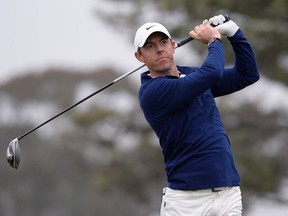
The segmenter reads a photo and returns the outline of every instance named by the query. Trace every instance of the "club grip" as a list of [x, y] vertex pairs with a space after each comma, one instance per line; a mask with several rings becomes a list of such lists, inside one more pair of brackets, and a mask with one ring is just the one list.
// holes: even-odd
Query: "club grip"
[[[177, 43], [176, 48], [180, 47], [193, 40], [193, 38], [189, 37], [187, 37], [187, 38]], [[224, 23], [229, 21], [230, 19], [229, 15], [225, 15], [224, 17], [225, 17]], [[210, 24], [212, 27], [216, 27], [218, 25]]]
[[180, 47], [193, 40], [193, 38], [191, 37], [187, 37], [187, 38], [177, 43], [177, 44], [176, 48]]

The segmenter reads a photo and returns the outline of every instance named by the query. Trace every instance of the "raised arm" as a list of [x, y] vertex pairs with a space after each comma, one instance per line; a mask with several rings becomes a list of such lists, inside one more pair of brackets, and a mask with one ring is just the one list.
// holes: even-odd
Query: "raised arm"
[[252, 48], [249, 42], [246, 38], [243, 33], [236, 24], [236, 23], [231, 20], [221, 25], [219, 25], [218, 29], [221, 34], [227, 36], [232, 46], [234, 53], [235, 61], [233, 67], [229, 68], [225, 68], [222, 78], [212, 87], [212, 92], [215, 98], [216, 97], [229, 94], [240, 90], [254, 83], [259, 80], [259, 72], [257, 67], [256, 58]]

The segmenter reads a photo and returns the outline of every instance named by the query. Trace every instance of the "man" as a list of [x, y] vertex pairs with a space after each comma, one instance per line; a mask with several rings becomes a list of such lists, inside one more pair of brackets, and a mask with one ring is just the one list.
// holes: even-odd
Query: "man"
[[[185, 67], [176, 65], [173, 56], [175, 49], [175, 44], [166, 28], [158, 23], [146, 23], [137, 30], [134, 43], [136, 49], [135, 56], [138, 60], [146, 64], [149, 70], [141, 74], [141, 86], [139, 92], [140, 105], [147, 120], [155, 132], [159, 139], [164, 158], [168, 184], [163, 192], [161, 207], [161, 216], [242, 216], [242, 202], [239, 176], [235, 166], [229, 140], [220, 117], [214, 98], [235, 92], [257, 81], [259, 77], [255, 56], [249, 43], [235, 22], [231, 20], [224, 23], [225, 17], [220, 15], [204, 21], [201, 25], [195, 27], [189, 34], [192, 38], [208, 45], [208, 54], [201, 67]], [[227, 36], [233, 48], [235, 55], [235, 63], [233, 67], [225, 68], [225, 60], [224, 49], [220, 36]], [[213, 28], [210, 23], [218, 26]]]

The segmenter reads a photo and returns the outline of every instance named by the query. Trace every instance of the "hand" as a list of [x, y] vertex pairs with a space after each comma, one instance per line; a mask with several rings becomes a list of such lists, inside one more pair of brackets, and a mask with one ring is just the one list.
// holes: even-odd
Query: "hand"
[[205, 20], [201, 25], [195, 27], [194, 30], [190, 31], [189, 35], [193, 38], [200, 41], [205, 44], [208, 44], [211, 39], [213, 38], [217, 38], [221, 39], [221, 35], [219, 31], [211, 26], [208, 21], [209, 20]]
[[215, 29], [217, 29], [223, 36], [232, 37], [236, 33], [239, 28], [235, 22], [231, 20], [228, 21], [224, 23], [225, 19], [226, 18], [222, 15], [217, 15], [219, 16], [215, 16], [209, 19], [209, 23], [210, 23], [216, 26]]

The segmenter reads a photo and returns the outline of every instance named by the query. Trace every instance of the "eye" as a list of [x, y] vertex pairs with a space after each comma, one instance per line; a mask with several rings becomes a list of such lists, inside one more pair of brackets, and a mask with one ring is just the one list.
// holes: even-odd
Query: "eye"
[[152, 44], [148, 43], [150, 44], [146, 44], [144, 48], [147, 50], [150, 50], [154, 48], [154, 45], [151, 43]]
[[153, 47], [152, 43], [151, 45], [150, 43], [147, 47], [147, 49], [152, 49]]
[[164, 45], [168, 44], [169, 40], [170, 39], [164, 39], [160, 42]]

